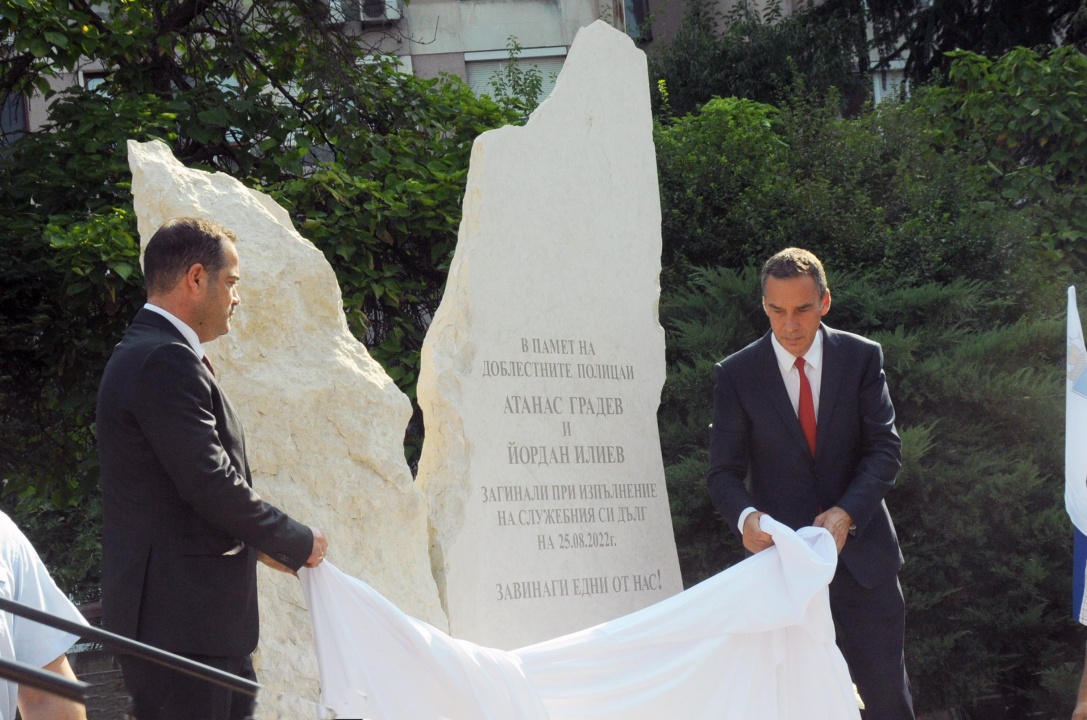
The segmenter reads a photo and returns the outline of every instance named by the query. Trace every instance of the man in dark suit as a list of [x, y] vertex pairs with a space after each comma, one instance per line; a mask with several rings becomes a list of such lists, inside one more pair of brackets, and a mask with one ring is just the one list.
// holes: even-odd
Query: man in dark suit
[[772, 328], [764, 337], [717, 364], [707, 484], [714, 506], [742, 537], [746, 549], [754, 554], [774, 544], [772, 538], [758, 526], [764, 513], [794, 528], [812, 525], [829, 531], [837, 543], [840, 561], [829, 591], [838, 642], [866, 708], [868, 720], [911, 720], [914, 716], [903, 652], [905, 606], [897, 575], [903, 560], [884, 497], [894, 484], [901, 461], [901, 443], [894, 427], [894, 411], [885, 381], [879, 344], [821, 324], [832, 303], [821, 262], [808, 251], [789, 247], [768, 260], [762, 271], [763, 306]]
[[[165, 223], [146, 244], [144, 267], [148, 298], [107, 363], [98, 394], [97, 431], [103, 501], [102, 618], [107, 629], [249, 679], [255, 679], [250, 656], [258, 643], [257, 558], [285, 572], [321, 563], [328, 544], [320, 531], [300, 524], [264, 501], [253, 491], [241, 423], [217, 382], [201, 345], [228, 332], [233, 309], [238, 305], [239, 258], [232, 233], [212, 222], [186, 218]], [[252, 716], [254, 699], [129, 656], [119, 658], [137, 720], [235, 720]]]

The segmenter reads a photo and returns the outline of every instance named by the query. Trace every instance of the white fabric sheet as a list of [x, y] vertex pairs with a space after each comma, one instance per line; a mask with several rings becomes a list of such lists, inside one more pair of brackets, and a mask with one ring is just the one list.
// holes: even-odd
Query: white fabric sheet
[[774, 537], [776, 545], [682, 593], [630, 615], [566, 636], [509, 652], [458, 640], [403, 613], [363, 582], [343, 574], [327, 562], [300, 575], [313, 623], [324, 701], [341, 717], [375, 720], [697, 720], [855, 720], [859, 713], [846, 664], [835, 644], [827, 587], [833, 576], [837, 559], [834, 541], [824, 529], [804, 528], [797, 533], [764, 515], [761, 526]]

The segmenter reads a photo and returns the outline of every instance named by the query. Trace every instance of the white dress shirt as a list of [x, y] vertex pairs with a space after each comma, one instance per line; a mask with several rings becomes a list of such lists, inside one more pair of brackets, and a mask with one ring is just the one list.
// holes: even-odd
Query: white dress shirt
[[[795, 413], [799, 413], [800, 381], [799, 372], [795, 365], [796, 357], [781, 345], [775, 336], [771, 332], [771, 341], [786, 390]], [[805, 372], [811, 387], [815, 414], [818, 416], [822, 369], [823, 369], [823, 331], [821, 325], [804, 357], [805, 363]], [[737, 524], [742, 535], [745, 519], [757, 509], [749, 506], [741, 514]]]

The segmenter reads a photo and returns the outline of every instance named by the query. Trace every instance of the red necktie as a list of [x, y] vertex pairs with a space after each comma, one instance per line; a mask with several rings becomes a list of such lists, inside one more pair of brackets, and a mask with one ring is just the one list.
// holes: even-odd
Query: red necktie
[[802, 357], [798, 357], [794, 364], [800, 375], [800, 392], [798, 414], [801, 426], [808, 443], [812, 455], [814, 458], [816, 446], [816, 434], [817, 424], [811, 387], [805, 372], [805, 362]]
[[[203, 364], [205, 365], [214, 377], [216, 377], [216, 373], [214, 368], [208, 357], [205, 355], [202, 359]], [[810, 390], [809, 393], [810, 396]]]

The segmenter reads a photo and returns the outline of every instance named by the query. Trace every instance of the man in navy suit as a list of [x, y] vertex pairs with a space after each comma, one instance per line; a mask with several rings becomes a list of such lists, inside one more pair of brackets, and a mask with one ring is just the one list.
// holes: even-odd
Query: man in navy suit
[[761, 274], [763, 305], [772, 329], [764, 337], [716, 364], [713, 418], [707, 486], [716, 509], [741, 536], [746, 549], [754, 554], [774, 544], [772, 538], [760, 529], [759, 518], [765, 513], [795, 529], [810, 525], [827, 529], [836, 541], [840, 560], [829, 593], [838, 641], [865, 706], [867, 720], [912, 720], [914, 716], [903, 651], [905, 605], [897, 575], [903, 559], [884, 497], [893, 486], [901, 463], [901, 443], [894, 426], [895, 414], [885, 381], [881, 346], [862, 337], [829, 328], [821, 322], [832, 304], [821, 261], [805, 249], [788, 248], [768, 259]]
[[[218, 384], [202, 344], [229, 332], [231, 316], [238, 303], [239, 257], [231, 231], [199, 219], [185, 218], [165, 223], [146, 244], [144, 268], [148, 298], [107, 363], [98, 394], [97, 433], [103, 500], [102, 602], [105, 628], [248, 679], [255, 679], [250, 656], [258, 642], [256, 560], [286, 572], [322, 562], [328, 544], [321, 532], [298, 522], [262, 500], [253, 490], [241, 422]], [[120, 662], [137, 720], [239, 720], [252, 716], [254, 699], [130, 656], [120, 656]]]

